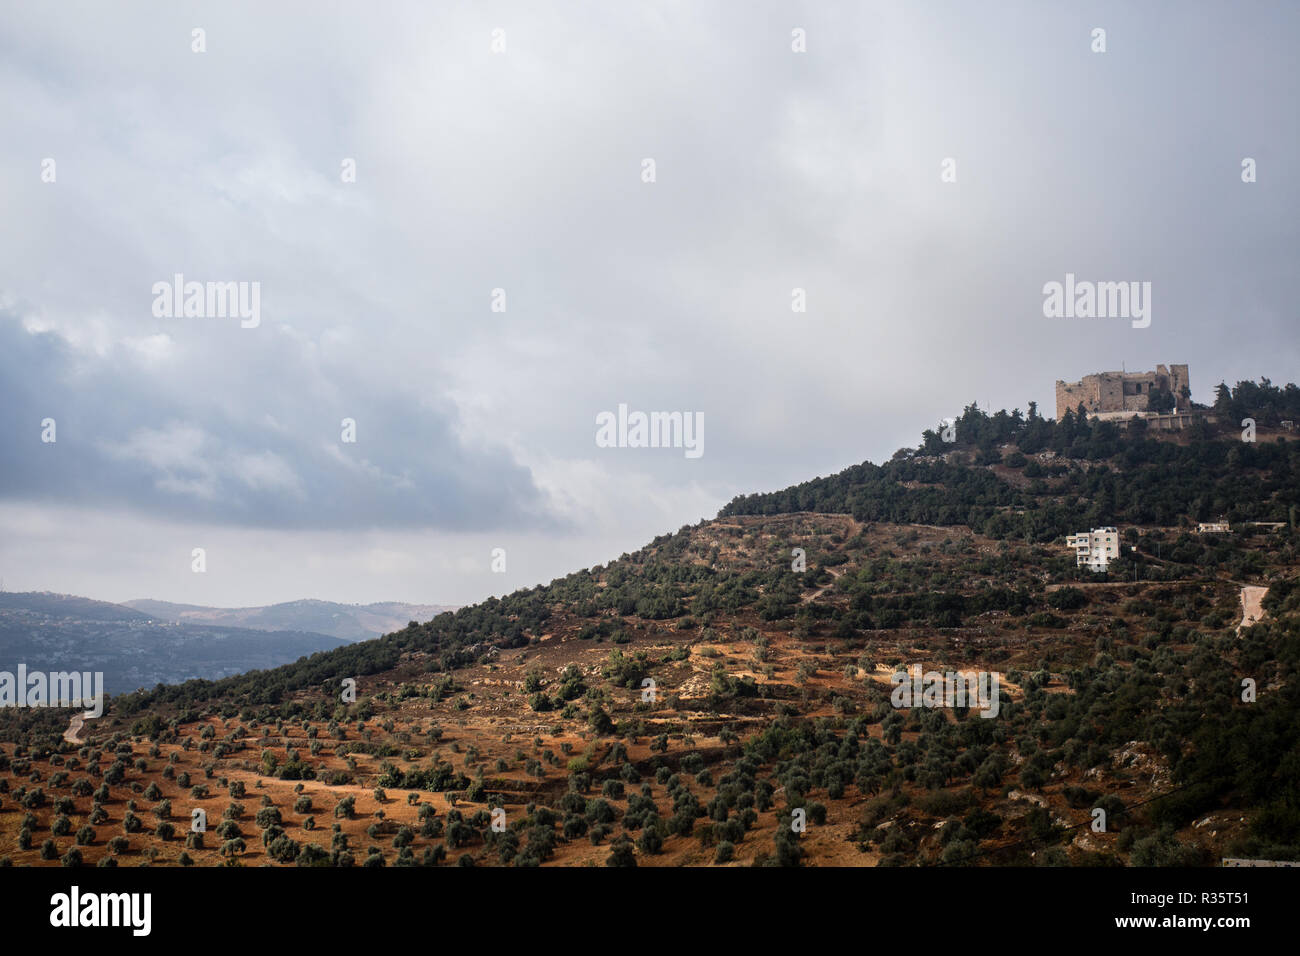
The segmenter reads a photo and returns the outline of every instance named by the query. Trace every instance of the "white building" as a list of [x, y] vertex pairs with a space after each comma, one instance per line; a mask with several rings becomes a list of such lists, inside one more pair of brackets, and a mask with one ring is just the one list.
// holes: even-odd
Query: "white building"
[[1198, 533], [1229, 533], [1230, 530], [1228, 522], [1202, 522], [1198, 524]]
[[1086, 567], [1095, 572], [1105, 571], [1111, 559], [1119, 556], [1120, 551], [1119, 534], [1115, 527], [1094, 528], [1091, 532], [1081, 532], [1067, 537], [1067, 545], [1075, 551], [1077, 567]]

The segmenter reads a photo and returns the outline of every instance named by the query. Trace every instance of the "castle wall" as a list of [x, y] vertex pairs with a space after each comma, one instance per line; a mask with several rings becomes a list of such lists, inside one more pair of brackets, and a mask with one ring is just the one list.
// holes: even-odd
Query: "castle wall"
[[1096, 394], [1094, 389], [1090, 389], [1085, 381], [1070, 384], [1058, 380], [1056, 384], [1056, 417], [1059, 421], [1066, 409], [1075, 409], [1082, 402], [1087, 408], [1096, 403]]

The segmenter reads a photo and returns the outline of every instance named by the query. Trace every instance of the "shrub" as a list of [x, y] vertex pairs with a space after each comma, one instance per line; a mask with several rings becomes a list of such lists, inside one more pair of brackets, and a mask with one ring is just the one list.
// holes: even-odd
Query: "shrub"
[[270, 856], [278, 862], [287, 863], [294, 862], [300, 854], [300, 847], [296, 842], [286, 836], [281, 835], [271, 842], [267, 849]]
[[272, 806], [264, 806], [255, 814], [255, 822], [258, 827], [264, 829], [274, 825], [280, 825], [284, 822], [278, 809]]
[[631, 842], [621, 839], [611, 844], [611, 852], [606, 861], [606, 866], [617, 867], [633, 867], [637, 866], [635, 855]]

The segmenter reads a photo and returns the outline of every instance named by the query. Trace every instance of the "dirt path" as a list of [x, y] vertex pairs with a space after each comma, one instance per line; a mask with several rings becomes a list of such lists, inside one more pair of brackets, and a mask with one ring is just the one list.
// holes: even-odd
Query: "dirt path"
[[[1131, 580], [1105, 581], [1095, 582], [1083, 581], [1048, 584], [1045, 588], [1045, 593], [1051, 593], [1064, 588], [1093, 589], [1131, 587], [1136, 583]], [[1152, 582], [1142, 581], [1137, 583], [1144, 586]]]
[[806, 595], [802, 597], [802, 603], [807, 604], [817, 599], [823, 594], [835, 586], [835, 582], [843, 573], [843, 568], [837, 567], [827, 569], [831, 575], [833, 580], [829, 583], [814, 590], [812, 594]]
[[71, 718], [69, 728], [64, 732], [63, 737], [64, 741], [73, 744], [81, 744], [82, 742], [80, 735], [84, 722], [83, 716], [79, 713]]
[[1242, 620], [1237, 629], [1239, 635], [1242, 629], [1261, 620], [1264, 615], [1262, 607], [1262, 601], [1269, 588], [1260, 586], [1243, 586], [1241, 590], [1241, 601], [1243, 608], [1243, 615]]

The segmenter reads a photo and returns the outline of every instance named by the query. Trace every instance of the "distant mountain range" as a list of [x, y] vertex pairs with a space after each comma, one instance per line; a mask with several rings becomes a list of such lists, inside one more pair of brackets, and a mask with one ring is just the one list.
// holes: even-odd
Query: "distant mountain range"
[[408, 604], [399, 602], [382, 602], [365, 605], [353, 605], [310, 599], [257, 607], [235, 608], [216, 608], [145, 599], [126, 601], [120, 606], [140, 612], [156, 621], [217, 625], [267, 631], [288, 630], [309, 631], [351, 641], [368, 639], [405, 628], [412, 621], [427, 621], [441, 613], [456, 610], [457, 606]]
[[452, 607], [385, 602], [362, 606], [307, 600], [254, 608], [222, 609], [147, 600], [118, 604], [46, 592], [0, 592], [0, 670], [14, 671], [23, 662], [30, 671], [96, 671], [104, 673], [104, 688], [110, 695], [198, 678], [212, 680], [293, 662], [303, 657], [403, 628], [412, 620], [425, 621]]

